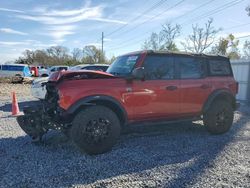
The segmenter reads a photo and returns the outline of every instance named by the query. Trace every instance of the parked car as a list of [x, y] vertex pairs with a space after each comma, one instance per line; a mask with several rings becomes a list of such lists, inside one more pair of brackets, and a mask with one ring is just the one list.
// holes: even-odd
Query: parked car
[[31, 77], [32, 75], [30, 71], [29, 66], [25, 64], [2, 64], [4, 65], [0, 65], [0, 77], [8, 77], [12, 78], [13, 81], [21, 81], [26, 77]]
[[221, 134], [229, 131], [233, 121], [234, 113], [238, 106], [235, 97], [238, 91], [238, 85], [233, 76], [231, 66], [228, 58], [220, 56], [166, 52], [144, 51], [126, 54], [118, 57], [107, 70], [107, 72], [90, 71], [58, 72], [51, 76], [47, 85], [47, 93], [45, 101], [41, 106], [36, 108], [28, 107], [24, 109], [24, 116], [19, 116], [17, 120], [21, 128], [29, 135], [36, 140], [40, 140], [45, 133], [51, 129], [57, 129], [68, 135], [71, 140], [82, 150], [90, 154], [98, 154], [106, 152], [110, 150], [119, 138], [121, 130], [130, 125], [139, 124], [143, 122], [168, 122], [188, 120], [203, 120], [205, 126], [211, 134]]
[[39, 72], [39, 76], [43, 77], [47, 77], [52, 73], [58, 71], [60, 71], [65, 70], [65, 71], [69, 69], [69, 66], [53, 66], [47, 69], [40, 69]]
[[77, 65], [73, 67], [72, 67], [68, 70], [72, 71], [83, 70], [91, 70], [102, 71], [104, 72], [108, 69], [109, 65], [105, 64], [79, 64], [81, 65]]
[[37, 77], [39, 76], [38, 68], [35, 66], [30, 66], [30, 70], [32, 74], [32, 76]]
[[[36, 79], [32, 82], [31, 88], [31, 92], [34, 97], [40, 99], [44, 99], [46, 95], [46, 84], [48, 81], [49, 77], [44, 77]], [[73, 71], [88, 70], [105, 71], [106, 71], [109, 66], [105, 64], [93, 64], [89, 65], [84, 64], [80, 65], [79, 65], [69, 68], [69, 71]]]
[[38, 77], [39, 76], [39, 72], [43, 71], [47, 71], [46, 70], [45, 66], [39, 66], [31, 65], [30, 68], [30, 70], [32, 74], [34, 77]]
[[45, 99], [46, 93], [46, 84], [48, 81], [48, 77], [41, 77], [39, 78], [38, 78], [34, 80], [33, 81], [31, 87], [31, 93], [33, 97], [40, 99]]

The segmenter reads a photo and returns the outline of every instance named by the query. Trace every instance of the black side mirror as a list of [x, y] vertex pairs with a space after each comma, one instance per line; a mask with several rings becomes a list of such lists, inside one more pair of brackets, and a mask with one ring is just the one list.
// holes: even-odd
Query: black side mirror
[[132, 75], [134, 79], [144, 80], [145, 78], [145, 71], [144, 67], [137, 67], [139, 68], [135, 68], [132, 72]]

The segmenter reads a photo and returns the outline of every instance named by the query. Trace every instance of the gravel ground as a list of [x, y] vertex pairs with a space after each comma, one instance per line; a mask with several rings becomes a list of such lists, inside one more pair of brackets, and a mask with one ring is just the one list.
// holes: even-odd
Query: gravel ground
[[133, 129], [131, 133], [122, 136], [119, 142], [111, 152], [96, 156], [90, 156], [79, 152], [77, 148], [61, 134], [55, 131], [51, 132], [46, 136], [43, 144], [37, 145], [32, 144], [29, 137], [19, 128], [15, 118], [10, 116], [11, 99], [10, 92], [16, 90], [20, 108], [34, 100], [30, 95], [30, 85], [22, 85], [0, 84], [0, 187], [118, 187], [250, 187], [250, 107], [242, 106], [240, 110], [235, 113], [235, 119], [233, 127], [228, 133], [218, 136], [213, 136], [207, 133], [201, 122], [189, 123], [182, 123], [170, 125], [145, 126]]

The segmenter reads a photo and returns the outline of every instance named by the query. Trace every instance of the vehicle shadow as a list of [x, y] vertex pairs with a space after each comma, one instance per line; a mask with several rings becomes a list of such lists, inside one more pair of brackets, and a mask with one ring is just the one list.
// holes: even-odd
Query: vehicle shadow
[[[207, 133], [204, 126], [197, 123], [182, 123], [167, 125], [158, 125], [156, 129], [154, 126], [132, 130], [129, 134], [122, 135], [118, 144], [114, 147], [112, 151], [101, 155], [91, 156], [82, 153], [68, 141], [60, 133], [53, 131], [46, 135], [44, 143], [36, 145], [30, 143], [30, 139], [26, 136], [15, 138], [4, 138], [0, 139], [0, 157], [2, 173], [0, 173], [0, 182], [5, 183], [5, 180], [18, 175], [23, 177], [22, 182], [16, 182], [19, 186], [26, 185], [32, 186], [39, 184], [39, 186], [47, 186], [56, 181], [55, 187], [92, 184], [96, 186], [106, 187], [110, 182], [119, 181], [119, 176], [124, 175], [133, 174], [135, 182], [137, 177], [153, 182], [155, 187], [161, 186], [168, 187], [183, 187], [193, 185], [207, 168], [212, 168], [214, 160], [220, 153], [226, 145], [230, 143], [234, 139], [236, 134], [246, 125], [246, 119], [242, 118], [235, 123], [230, 132], [223, 135], [213, 136]], [[157, 179], [147, 171], [151, 170], [153, 174], [157, 169], [165, 173], [165, 181]], [[101, 182], [105, 179], [105, 184]]]
[[[18, 102], [18, 105], [21, 112], [25, 106], [35, 106], [42, 103], [39, 102], [41, 101], [36, 100], [38, 101], [34, 101], [35, 100], [31, 101], [26, 101]], [[0, 110], [4, 112], [11, 112], [12, 110], [12, 105], [11, 103], [7, 103], [5, 104], [0, 106]]]

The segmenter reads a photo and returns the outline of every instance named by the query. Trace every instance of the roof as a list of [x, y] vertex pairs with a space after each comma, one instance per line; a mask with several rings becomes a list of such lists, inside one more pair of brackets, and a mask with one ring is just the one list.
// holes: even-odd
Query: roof
[[6, 65], [7, 66], [30, 66], [27, 64], [1, 64], [2, 66]]
[[182, 52], [184, 51], [180, 52], [166, 51], [160, 51], [148, 50], [144, 50], [142, 51], [136, 51], [125, 54], [126, 55], [134, 55], [143, 53], [152, 54], [167, 54], [177, 56], [197, 56], [210, 58], [221, 59], [229, 59], [228, 57], [220, 55], [210, 54], [198, 53]]
[[70, 67], [67, 65], [54, 65], [56, 66], [52, 66], [49, 68], [54, 67]]
[[78, 66], [109, 66], [109, 64], [79, 64], [77, 65], [76, 65], [73, 67]]

